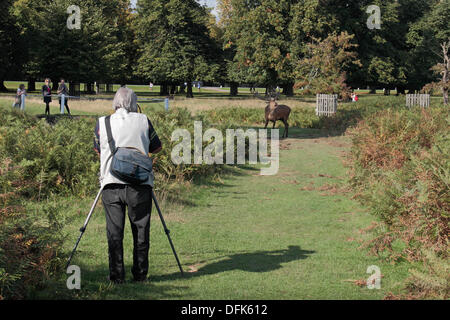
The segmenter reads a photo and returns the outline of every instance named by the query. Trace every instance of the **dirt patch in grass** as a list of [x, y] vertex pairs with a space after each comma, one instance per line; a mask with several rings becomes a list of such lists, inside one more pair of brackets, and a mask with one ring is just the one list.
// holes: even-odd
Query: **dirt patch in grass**
[[330, 196], [347, 193], [349, 189], [338, 184], [326, 184], [319, 187], [318, 187], [311, 181], [308, 185], [304, 187], [299, 189], [301, 191], [314, 191], [321, 192], [320, 195], [323, 196]]

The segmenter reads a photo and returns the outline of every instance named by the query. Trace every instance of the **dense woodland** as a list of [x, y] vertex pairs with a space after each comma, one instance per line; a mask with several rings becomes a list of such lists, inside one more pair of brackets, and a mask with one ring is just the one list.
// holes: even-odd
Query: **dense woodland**
[[[293, 88], [304, 88], [308, 92], [331, 92], [344, 94], [351, 88], [386, 89], [386, 93], [395, 88], [401, 93], [408, 91], [431, 90], [448, 95], [448, 52], [450, 41], [450, 0], [359, 0], [349, 1], [325, 0], [218, 0], [219, 18], [215, 17], [208, 8], [194, 0], [138, 0], [136, 9], [131, 8], [128, 0], [80, 0], [76, 3], [81, 9], [81, 28], [71, 30], [66, 26], [68, 17], [67, 8], [74, 3], [68, 0], [44, 2], [36, 0], [1, 0], [2, 8], [0, 26], [0, 89], [4, 89], [3, 80], [28, 80], [32, 91], [35, 81], [48, 77], [55, 80], [64, 77], [70, 82], [92, 83], [156, 83], [161, 85], [161, 95], [187, 82], [186, 95], [192, 97], [192, 80], [214, 85], [230, 85], [232, 95], [237, 93], [238, 85], [261, 86], [269, 89], [279, 86], [286, 95], [293, 95]], [[381, 28], [369, 29], [367, 23], [372, 14], [367, 8], [371, 5], [378, 5], [381, 10]]]

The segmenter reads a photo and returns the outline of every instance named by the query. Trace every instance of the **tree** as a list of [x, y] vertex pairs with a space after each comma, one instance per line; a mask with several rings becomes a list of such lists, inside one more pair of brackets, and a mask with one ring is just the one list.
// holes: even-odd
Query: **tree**
[[136, 21], [136, 30], [139, 52], [139, 57], [135, 72], [139, 77], [166, 85], [187, 82], [187, 97], [193, 97], [192, 86], [192, 81], [213, 81], [220, 68], [218, 60], [221, 56], [220, 50], [211, 36], [208, 28], [209, 18], [208, 9], [193, 0], [139, 0], [137, 5], [138, 15]]
[[346, 31], [339, 34], [333, 33], [323, 40], [316, 39], [311, 43], [307, 45], [308, 51], [305, 57], [298, 62], [295, 75], [297, 80], [296, 87], [305, 87], [317, 93], [338, 93], [346, 100], [349, 96], [349, 89], [346, 84], [346, 68], [352, 64], [361, 66], [361, 62], [357, 59], [357, 54], [354, 50], [359, 46], [352, 43], [354, 35], [349, 35]]
[[14, 13], [28, 44], [27, 51], [27, 61], [25, 68], [29, 77], [36, 78], [51, 77], [55, 86], [60, 76], [70, 81], [92, 83], [97, 80], [105, 82], [124, 78], [127, 71], [129, 61], [126, 52], [126, 46], [120, 38], [123, 32], [119, 27], [129, 13], [129, 3], [125, 0], [79, 0], [76, 5], [80, 7], [81, 17], [80, 29], [69, 29], [66, 24], [69, 17], [67, 10], [72, 3], [68, 0], [56, 0], [49, 3], [36, 0], [17, 0], [14, 4]]
[[422, 19], [412, 26], [408, 36], [408, 42], [412, 44], [416, 52], [422, 52], [426, 53], [428, 64], [422, 67], [424, 72], [434, 71], [435, 79], [440, 78], [438, 84], [441, 88], [443, 94], [444, 104], [448, 104], [448, 95], [450, 76], [450, 63], [449, 59], [450, 37], [450, 27], [448, 22], [450, 21], [450, 0], [434, 0], [431, 6], [431, 9]]
[[9, 77], [16, 77], [20, 75], [23, 56], [21, 48], [23, 45], [22, 38], [19, 30], [15, 23], [15, 19], [11, 13], [11, 9], [13, 4], [13, 0], [0, 0], [2, 10], [0, 12], [0, 86], [0, 91], [6, 91], [7, 89], [4, 84], [4, 81]]
[[[264, 85], [270, 90], [279, 85], [292, 88], [293, 84], [292, 70], [293, 64], [290, 45], [291, 39], [289, 31], [289, 24], [291, 20], [291, 7], [293, 0], [264, 0], [260, 1], [254, 0], [231, 0], [227, 5], [225, 25], [224, 48], [234, 54], [228, 62], [228, 77], [232, 82], [258, 84]], [[288, 90], [290, 94], [293, 90]]]
[[443, 62], [436, 65], [433, 69], [435, 72], [441, 76], [441, 82], [440, 82], [442, 90], [444, 102], [445, 106], [449, 104], [449, 98], [448, 93], [449, 89], [450, 75], [450, 39], [450, 37], [448, 41], [441, 44], [442, 52], [442, 56]]

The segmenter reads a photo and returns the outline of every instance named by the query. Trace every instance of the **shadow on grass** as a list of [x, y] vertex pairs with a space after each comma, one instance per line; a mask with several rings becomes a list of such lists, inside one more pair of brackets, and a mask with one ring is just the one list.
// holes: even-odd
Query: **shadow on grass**
[[60, 295], [56, 298], [65, 299], [111, 299], [115, 300], [122, 299], [145, 300], [156, 300], [175, 299], [183, 297], [178, 292], [186, 291], [189, 287], [178, 285], [168, 285], [154, 284], [150, 282], [135, 282], [131, 280], [131, 265], [126, 265], [127, 278], [124, 284], [113, 284], [108, 280], [109, 268], [107, 264], [103, 264], [95, 267], [79, 264], [82, 274], [82, 291], [74, 293], [69, 293], [64, 296]]
[[[317, 252], [313, 251], [303, 250], [298, 246], [289, 246], [288, 249], [269, 251], [259, 251], [251, 253], [241, 253], [227, 256], [226, 258], [220, 261], [205, 265], [196, 271], [195, 272], [185, 273], [184, 279], [216, 274], [229, 271], [240, 270], [245, 272], [262, 273], [273, 271], [282, 268], [281, 264], [305, 259]], [[182, 278], [179, 272], [165, 275], [153, 276], [149, 277], [152, 282], [159, 282], [173, 280]]]
[[220, 165], [216, 166], [219, 168], [213, 175], [196, 176], [192, 181], [194, 185], [198, 186], [217, 187], [234, 187], [234, 185], [226, 184], [213, 178], [219, 174], [221, 178], [224, 178], [232, 176], [248, 176], [250, 172], [258, 171], [261, 170], [251, 165]]

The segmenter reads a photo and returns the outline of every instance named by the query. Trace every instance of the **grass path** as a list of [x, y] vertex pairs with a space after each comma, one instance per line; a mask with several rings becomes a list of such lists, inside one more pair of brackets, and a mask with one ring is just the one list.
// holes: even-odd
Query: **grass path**
[[[259, 176], [259, 171], [251, 168], [239, 169], [236, 174], [225, 177], [222, 182], [196, 186], [188, 198], [190, 203], [181, 208], [176, 206], [163, 210], [184, 269], [189, 272], [184, 279], [179, 276], [176, 263], [161, 225], [154, 211], [151, 231], [150, 282], [145, 284], [127, 283], [121, 286], [109, 285], [106, 280], [108, 272], [104, 213], [99, 208], [89, 226], [73, 264], [80, 265], [82, 272], [82, 289], [78, 294], [80, 298], [99, 299], [381, 299], [389, 292], [397, 292], [407, 274], [407, 265], [391, 265], [367, 254], [358, 241], [367, 236], [359, 231], [369, 226], [374, 219], [342, 189], [346, 174], [341, 155], [350, 147], [346, 137], [323, 138], [320, 131], [306, 130], [293, 130], [294, 137], [282, 142], [280, 173], [276, 176], [268, 177]], [[68, 251], [78, 235], [77, 229], [82, 225], [91, 200], [87, 199], [69, 207], [67, 215], [76, 217], [69, 225]], [[366, 269], [373, 264], [379, 266], [383, 275], [382, 290], [371, 290], [355, 285], [352, 281], [367, 279]], [[131, 280], [132, 244], [130, 227], [127, 221], [124, 246], [127, 278]]]

